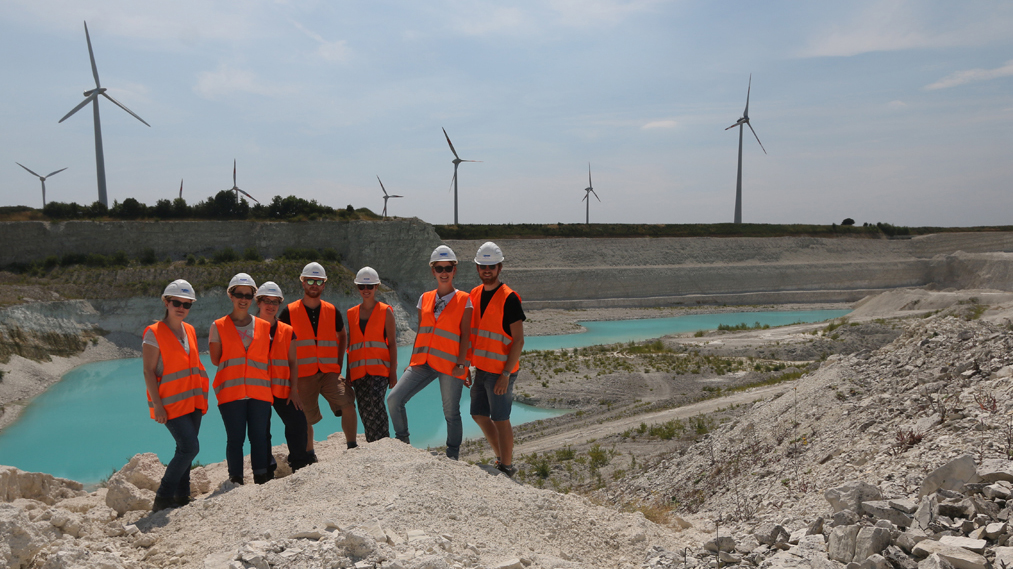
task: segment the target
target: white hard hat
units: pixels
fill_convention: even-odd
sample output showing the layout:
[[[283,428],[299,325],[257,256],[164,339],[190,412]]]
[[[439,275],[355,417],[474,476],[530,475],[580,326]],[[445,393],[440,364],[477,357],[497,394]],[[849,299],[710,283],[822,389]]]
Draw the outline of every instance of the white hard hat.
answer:
[[[448,261],[457,264],[457,259],[453,250],[449,247],[445,245],[440,245],[431,253],[430,265],[437,262]]]
[[[251,276],[245,273],[237,273],[230,281],[227,291],[228,295],[232,293],[234,289],[240,286],[247,286],[253,289],[255,295],[257,291],[257,286]]]
[[[504,256],[499,246],[490,241],[480,246],[476,254],[475,263],[481,265],[494,265],[504,261]]]
[[[380,280],[378,274],[375,270],[368,266],[359,270],[354,280],[354,284],[367,284],[380,285]]]
[[[192,286],[185,280],[179,279],[170,283],[163,291],[163,297],[174,297],[183,298],[194,301],[196,300],[195,292]]]
[[[260,286],[257,290],[256,295],[258,299],[262,297],[268,296],[277,297],[283,299],[285,298],[279,286],[274,281],[267,281]]]
[[[304,266],[301,274],[301,278],[327,279],[326,273],[322,265],[316,262],[311,262]]]

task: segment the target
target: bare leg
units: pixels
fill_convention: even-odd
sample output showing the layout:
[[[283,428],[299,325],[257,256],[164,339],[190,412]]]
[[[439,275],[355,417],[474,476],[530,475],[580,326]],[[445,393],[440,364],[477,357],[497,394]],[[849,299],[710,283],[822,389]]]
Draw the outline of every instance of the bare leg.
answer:
[[[497,424],[493,422],[490,418],[485,416],[473,415],[473,419],[480,427],[488,441],[495,456],[502,461],[503,457],[500,452],[500,445]],[[512,443],[511,448],[512,451]]]
[[[341,409],[341,417],[342,429],[346,438],[346,442],[356,442],[357,420],[356,411],[354,401],[353,403]]]
[[[512,465],[512,457],[514,442],[511,424],[509,420],[501,421],[491,422],[494,426],[498,436],[498,445],[500,460],[505,465]]]

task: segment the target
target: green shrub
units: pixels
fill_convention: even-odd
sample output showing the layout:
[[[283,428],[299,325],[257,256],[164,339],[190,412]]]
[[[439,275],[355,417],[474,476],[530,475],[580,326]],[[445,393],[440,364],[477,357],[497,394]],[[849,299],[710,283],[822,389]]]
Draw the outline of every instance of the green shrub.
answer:
[[[337,263],[341,261],[341,256],[335,249],[331,248],[325,248],[320,251],[320,256],[324,261],[333,262]]]
[[[316,261],[320,256],[319,252],[315,249],[309,248],[305,248],[285,247],[281,256],[283,259],[297,261],[303,260],[306,261]]]
[[[113,266],[126,266],[130,264],[129,258],[124,250],[117,250],[109,259],[109,264]]]
[[[610,461],[607,451],[601,448],[600,444],[594,444],[588,451],[589,464],[592,469],[596,469],[607,465]]]
[[[46,271],[50,271],[57,267],[60,263],[60,259],[55,255],[50,255],[45,258],[43,262],[43,266]]]
[[[249,247],[245,249],[243,256],[243,260],[248,261],[262,261],[263,258],[255,247]]]
[[[185,262],[187,266],[193,266],[197,264],[197,260],[196,256],[191,253],[186,255]]]
[[[237,261],[241,258],[231,247],[227,247],[214,253],[212,257],[212,262],[216,264],[223,264]]]
[[[144,265],[151,265],[156,263],[158,259],[155,252],[152,248],[144,248],[138,258],[139,262]]]

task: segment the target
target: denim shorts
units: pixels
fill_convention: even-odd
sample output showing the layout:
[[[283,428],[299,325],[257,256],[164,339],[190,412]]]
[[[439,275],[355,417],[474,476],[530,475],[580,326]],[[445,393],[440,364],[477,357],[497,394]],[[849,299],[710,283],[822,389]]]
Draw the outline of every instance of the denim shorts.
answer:
[[[474,382],[471,388],[471,406],[470,410],[472,415],[489,417],[494,421],[509,421],[513,398],[513,387],[517,377],[517,373],[510,374],[508,388],[505,394],[497,396],[494,392],[494,387],[501,374],[486,372],[476,368],[476,372]]]

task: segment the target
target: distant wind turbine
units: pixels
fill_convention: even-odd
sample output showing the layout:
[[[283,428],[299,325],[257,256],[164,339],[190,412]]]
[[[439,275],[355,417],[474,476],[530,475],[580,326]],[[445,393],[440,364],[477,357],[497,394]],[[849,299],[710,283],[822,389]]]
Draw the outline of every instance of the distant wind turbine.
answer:
[[[182,199],[183,185],[183,179],[181,179],[181,182],[179,190],[179,198]]]
[[[384,205],[382,215],[385,219],[387,216],[387,203],[388,199],[393,198],[400,198],[405,197],[400,195],[388,195],[383,185],[378,176],[377,177],[381,187],[384,194]]]
[[[96,168],[98,187],[98,201],[104,205],[108,206],[103,148],[102,143],[98,96],[103,96],[116,105],[124,110],[144,124],[150,127],[143,119],[107,94],[107,89],[101,86],[86,22],[84,24],[92,71],[95,81],[95,88],[84,92],[85,99],[57,122],[61,123],[89,103],[93,104],[94,129],[96,160]]]
[[[243,190],[238,187],[236,181],[236,162],[234,158],[234,169],[233,174],[234,186],[227,191],[236,191],[237,204],[241,198],[240,199],[239,193],[247,197],[258,204],[261,203],[249,194]]]
[[[454,224],[458,225],[458,180],[457,173],[459,164],[463,162],[482,162],[475,160],[464,160],[460,159],[444,128],[443,131],[449,146],[455,157],[453,161],[454,167],[454,173],[452,181],[452,185],[454,192]]]
[[[67,169],[66,167],[50,173],[45,176],[42,176],[38,174],[21,164],[16,162],[20,166],[27,171],[33,175],[39,178],[41,182],[42,191],[43,209],[46,205],[46,196],[45,183],[46,179],[54,175]]]
[[[589,164],[589,186],[585,190],[585,196],[582,201],[586,201],[586,224],[590,225],[589,224],[589,207],[590,201],[588,196],[593,193],[600,203],[601,201],[600,199],[594,191],[591,180],[591,173],[590,162]]]
[[[748,126],[765,154],[766,152],[763,146],[750,123],[748,114],[749,98],[751,87],[751,73],[747,90],[747,99],[745,109],[742,116],[736,123],[725,129],[728,130],[737,126],[739,127],[738,164],[734,218],[734,223],[739,224],[742,222],[741,216],[742,186],[742,155],[743,125]]]

